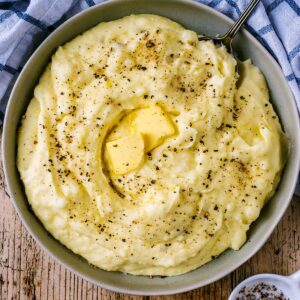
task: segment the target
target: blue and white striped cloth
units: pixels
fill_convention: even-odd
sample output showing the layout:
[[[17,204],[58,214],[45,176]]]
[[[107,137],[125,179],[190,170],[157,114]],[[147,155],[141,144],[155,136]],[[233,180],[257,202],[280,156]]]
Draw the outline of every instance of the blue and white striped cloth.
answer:
[[[0,0],[0,117],[3,118],[7,101],[13,85],[17,77],[28,58],[45,37],[65,20],[79,12],[105,0],[26,0],[22,1],[14,0],[6,1]],[[300,109],[300,0],[262,0],[259,4],[255,11],[248,20],[246,27],[264,46],[275,58],[280,64],[287,81],[295,97],[299,111]],[[225,14],[235,20],[241,14],[250,0],[197,0]],[[300,194],[300,184],[298,187],[298,194]]]

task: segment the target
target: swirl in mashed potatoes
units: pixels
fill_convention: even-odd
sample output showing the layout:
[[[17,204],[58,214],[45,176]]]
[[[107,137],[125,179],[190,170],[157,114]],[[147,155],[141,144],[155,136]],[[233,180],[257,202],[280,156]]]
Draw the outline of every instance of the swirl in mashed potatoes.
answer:
[[[168,19],[152,15],[133,15],[119,20],[99,24],[58,49],[40,79],[22,122],[19,133],[17,163],[30,205],[47,230],[59,241],[74,252],[84,257],[92,264],[106,270],[116,270],[137,275],[177,275],[199,267],[229,248],[238,250],[246,240],[246,232],[276,189],[284,163],[283,159],[285,139],[278,118],[271,105],[265,80],[259,69],[248,60],[239,65],[240,78],[237,86],[236,61],[223,47],[217,47],[210,41],[198,41],[197,34]]]

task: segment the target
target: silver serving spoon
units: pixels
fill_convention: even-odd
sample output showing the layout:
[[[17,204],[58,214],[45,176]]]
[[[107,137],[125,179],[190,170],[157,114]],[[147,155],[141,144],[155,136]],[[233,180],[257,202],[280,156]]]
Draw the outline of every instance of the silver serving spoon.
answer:
[[[227,49],[229,53],[233,54],[232,47],[232,41],[235,36],[248,17],[256,6],[260,1],[261,0],[252,0],[247,7],[243,13],[238,19],[232,26],[227,33],[219,37],[200,36],[200,34],[198,37],[199,41],[204,41],[211,40],[218,44],[224,44]]]

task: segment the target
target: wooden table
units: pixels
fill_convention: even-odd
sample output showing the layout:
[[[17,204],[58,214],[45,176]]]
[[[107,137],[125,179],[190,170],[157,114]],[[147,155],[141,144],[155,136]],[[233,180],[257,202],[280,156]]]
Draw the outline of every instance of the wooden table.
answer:
[[[290,274],[300,268],[300,199],[293,199],[283,218],[264,247],[251,259],[230,275],[210,285],[188,293],[163,297],[146,297],[130,296],[114,293],[100,288],[80,278],[68,271],[43,251],[30,236],[22,225],[20,220],[13,207],[5,188],[2,166],[0,172],[0,197],[1,201],[0,212],[0,300],[21,299],[57,300],[66,299],[70,300],[93,299],[145,300],[196,299],[212,300],[227,299],[232,289],[242,280],[251,275],[264,272],[275,273],[285,275]]]

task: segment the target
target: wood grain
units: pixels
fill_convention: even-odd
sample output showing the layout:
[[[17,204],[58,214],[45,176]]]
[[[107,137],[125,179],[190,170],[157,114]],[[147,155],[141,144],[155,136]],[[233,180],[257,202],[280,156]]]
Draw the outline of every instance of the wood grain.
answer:
[[[100,288],[78,277],[64,268],[45,253],[27,233],[15,211],[6,191],[1,165],[0,170],[0,199],[1,203],[0,210],[0,300],[25,299],[58,300],[62,299],[79,300],[113,299],[120,300],[144,300],[197,299],[212,300],[227,299],[234,286],[249,275],[265,272],[288,275],[300,268],[300,199],[294,198],[283,218],[264,247],[251,259],[230,275],[208,286],[180,295],[160,297],[140,297],[114,293]]]

